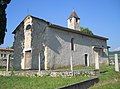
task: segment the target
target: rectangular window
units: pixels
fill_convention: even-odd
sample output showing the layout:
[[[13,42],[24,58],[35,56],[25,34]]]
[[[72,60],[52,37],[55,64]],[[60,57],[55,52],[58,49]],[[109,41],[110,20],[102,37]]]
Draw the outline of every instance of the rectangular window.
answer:
[[[1,54],[1,57],[3,57],[3,54]]]
[[[4,57],[6,57],[6,54],[4,54]]]
[[[72,38],[71,41],[71,50],[74,51],[74,38]]]
[[[85,66],[89,66],[89,54],[84,54],[85,58]]]

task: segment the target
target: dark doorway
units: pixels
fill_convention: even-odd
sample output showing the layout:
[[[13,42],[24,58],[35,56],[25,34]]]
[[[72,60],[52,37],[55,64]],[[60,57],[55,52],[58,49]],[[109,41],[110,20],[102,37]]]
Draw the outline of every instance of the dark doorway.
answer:
[[[85,54],[85,66],[88,66],[87,59],[88,61],[88,54]]]

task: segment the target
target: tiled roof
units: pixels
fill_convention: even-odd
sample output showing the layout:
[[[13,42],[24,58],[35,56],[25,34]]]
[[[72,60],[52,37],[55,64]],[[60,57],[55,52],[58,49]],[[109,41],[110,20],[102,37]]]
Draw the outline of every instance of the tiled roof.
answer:
[[[0,48],[0,51],[14,51],[14,49],[8,48]]]
[[[53,24],[50,24],[49,27],[55,28],[61,30],[70,32],[74,33],[79,34],[90,37],[104,40],[108,40],[108,38],[103,37],[95,35],[90,35],[77,30],[67,28]]]
[[[74,17],[80,19],[74,10],[73,10],[71,15],[68,17],[70,18]]]
[[[49,22],[45,20],[32,16],[31,17],[35,19],[40,20],[47,23],[49,27],[57,28],[57,29],[66,31],[78,34],[84,35],[90,37],[104,40],[108,40],[108,38],[103,37],[95,35],[91,35],[83,33],[83,32],[72,29],[71,29],[64,27],[58,25],[52,24]],[[24,20],[23,20],[12,33],[15,34],[18,27],[22,24]],[[27,15],[26,19],[28,17]],[[75,11],[74,10],[74,12],[75,12]],[[77,16],[77,15],[76,14],[76,16]]]

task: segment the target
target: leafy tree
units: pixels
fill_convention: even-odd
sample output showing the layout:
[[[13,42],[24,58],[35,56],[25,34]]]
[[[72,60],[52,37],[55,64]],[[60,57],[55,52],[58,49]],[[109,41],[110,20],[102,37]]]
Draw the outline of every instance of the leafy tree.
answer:
[[[9,47],[12,49],[14,49],[14,46]]]
[[[89,31],[89,28],[86,28],[80,27],[81,32],[82,32],[89,35],[93,35],[93,33],[90,29]]]
[[[11,0],[0,0],[0,45],[4,43],[4,39],[6,30],[6,25],[7,21],[5,9],[7,8],[7,4],[9,4]]]

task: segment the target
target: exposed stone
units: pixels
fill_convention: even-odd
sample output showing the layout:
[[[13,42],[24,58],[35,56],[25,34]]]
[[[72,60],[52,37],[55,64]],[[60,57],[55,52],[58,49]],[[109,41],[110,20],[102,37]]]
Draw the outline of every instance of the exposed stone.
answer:
[[[56,77],[65,77],[80,76],[94,76],[99,73],[99,70],[96,74],[96,71],[94,70],[85,70],[81,71],[77,70],[75,71],[71,72],[73,71],[39,71],[41,72],[35,71],[0,71],[0,76],[14,76],[12,75],[19,76],[34,77],[41,77],[45,76]]]
[[[72,54],[72,61],[71,65],[73,66],[74,69],[74,66],[84,65],[85,66],[90,66],[96,64],[96,69],[99,69],[99,64],[103,64],[103,63],[107,65],[108,63],[108,59],[107,42],[105,41],[109,40],[106,38],[93,35],[92,36],[84,34],[79,31],[74,30],[51,24],[50,25],[47,21],[31,16],[27,16],[20,24],[13,33],[15,34],[14,39],[15,37],[14,48],[15,46],[14,53],[14,68],[17,69],[38,69],[40,64],[40,66],[41,69],[51,70],[56,69],[62,67],[69,67],[70,69],[70,58]],[[75,39],[73,41],[74,46],[74,50],[71,50],[71,39]],[[32,25],[28,32],[26,28],[28,24]],[[40,63],[39,62],[39,57],[40,59]],[[28,53],[29,51],[29,55],[27,55]],[[96,55],[95,53],[96,51]]]

